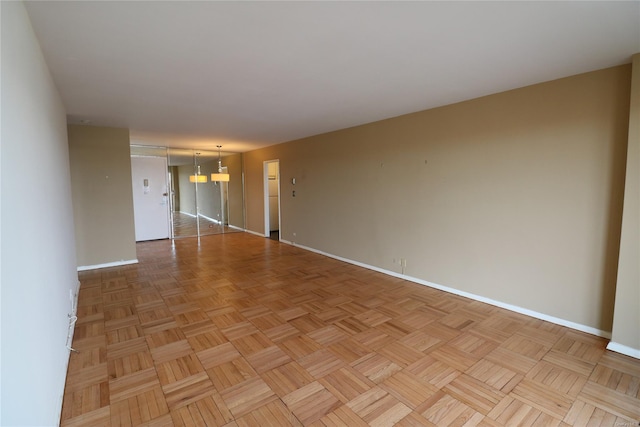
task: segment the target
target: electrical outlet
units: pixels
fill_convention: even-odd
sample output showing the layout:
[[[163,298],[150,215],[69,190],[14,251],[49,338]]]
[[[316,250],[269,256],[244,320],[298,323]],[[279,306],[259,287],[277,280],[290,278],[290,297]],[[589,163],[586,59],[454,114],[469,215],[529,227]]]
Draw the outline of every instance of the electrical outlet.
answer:
[[[402,262],[402,266],[405,267],[407,266],[407,261],[406,259],[402,259],[401,262]]]

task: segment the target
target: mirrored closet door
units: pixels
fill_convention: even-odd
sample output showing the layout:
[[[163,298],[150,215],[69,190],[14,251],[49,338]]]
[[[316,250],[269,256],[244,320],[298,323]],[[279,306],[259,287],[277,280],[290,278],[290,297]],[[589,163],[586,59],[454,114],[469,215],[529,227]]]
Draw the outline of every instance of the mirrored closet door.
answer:
[[[168,156],[172,226],[173,238],[190,237],[244,231],[244,215],[242,169],[242,156],[238,153],[230,153],[221,151],[180,149],[168,148]]]
[[[144,182],[150,182],[145,175],[141,181],[141,192],[148,198],[147,189],[162,188],[162,204],[168,212],[170,225],[170,238],[197,237],[205,235],[244,231],[244,203],[242,161],[242,154],[225,152],[220,149],[214,150],[199,150],[131,145],[132,169],[142,160],[154,158],[165,160],[166,179],[160,185],[153,179],[153,185],[144,186]],[[141,224],[148,222],[148,217],[144,217]]]

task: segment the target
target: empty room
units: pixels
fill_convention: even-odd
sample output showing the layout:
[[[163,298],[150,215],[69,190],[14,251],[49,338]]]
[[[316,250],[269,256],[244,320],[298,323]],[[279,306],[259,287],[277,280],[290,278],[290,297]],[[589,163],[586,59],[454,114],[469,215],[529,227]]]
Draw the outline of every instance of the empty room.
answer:
[[[640,422],[640,2],[220,1],[96,2],[1,1],[1,255],[0,426],[638,426]]]

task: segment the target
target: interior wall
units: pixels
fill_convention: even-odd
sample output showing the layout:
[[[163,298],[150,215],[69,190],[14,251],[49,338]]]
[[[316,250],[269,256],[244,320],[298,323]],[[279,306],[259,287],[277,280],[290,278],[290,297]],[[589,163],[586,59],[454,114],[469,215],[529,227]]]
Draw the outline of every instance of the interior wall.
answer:
[[[617,280],[612,338],[609,348],[635,357],[640,359],[640,205],[640,53],[633,56],[631,99],[629,117],[628,143],[623,215],[618,274]]]
[[[200,214],[205,216],[210,219],[220,222],[222,221],[221,192],[220,183],[210,181],[210,174],[218,172],[218,159],[201,163],[201,173],[207,177],[207,182],[202,184],[198,184],[198,206]]]
[[[195,184],[189,181],[189,176],[194,174],[194,166],[192,165],[181,165],[177,167],[178,171],[178,184],[180,201],[179,199],[180,212],[189,214],[194,216],[197,214],[196,209],[196,201]]]
[[[629,108],[630,66],[626,65],[562,79],[278,145],[245,153],[247,229],[264,234],[263,160],[279,158],[282,179],[281,214],[281,239],[323,252],[543,314],[600,331],[611,331],[620,233]]]
[[[76,293],[78,284],[74,235],[65,109],[49,72],[22,2],[0,2],[1,28],[1,138],[2,142],[1,177],[1,315],[0,426],[46,426],[58,425],[69,355],[66,343],[71,307],[70,292]]]
[[[76,238],[77,262],[78,267],[83,268],[115,264],[122,264],[136,262],[135,234],[129,135],[128,129],[91,126],[69,125],[69,150]]]
[[[227,171],[230,176],[228,184],[228,192],[229,226],[241,229],[245,229],[244,218],[244,211],[243,176],[243,155],[239,153],[223,157],[222,161],[222,165],[227,167]]]

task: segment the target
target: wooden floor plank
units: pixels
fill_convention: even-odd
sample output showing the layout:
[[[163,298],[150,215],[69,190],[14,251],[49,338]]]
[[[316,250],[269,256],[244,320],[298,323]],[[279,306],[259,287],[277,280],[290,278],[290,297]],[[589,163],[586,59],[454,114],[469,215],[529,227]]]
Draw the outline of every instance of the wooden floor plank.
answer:
[[[468,406],[445,393],[440,392],[433,397],[426,405],[426,409],[421,414],[423,417],[435,425],[445,427],[465,424],[472,419],[478,419],[478,413]]]
[[[320,379],[319,382],[336,396],[340,400],[345,404],[375,386],[375,383],[370,380],[360,373],[351,367],[345,367],[338,370],[334,371]]]
[[[592,382],[588,382],[579,395],[580,399],[613,414],[627,418],[631,420],[640,420],[640,410],[639,399]]]
[[[259,408],[259,407],[278,398],[268,385],[259,377],[253,377],[228,389],[224,390],[221,395],[226,405],[234,416],[238,418]]]
[[[317,380],[290,393],[281,399],[291,410],[300,421],[305,425],[311,424],[339,407],[341,403],[336,397],[321,384]]]
[[[633,426],[640,420],[640,360],[607,351],[604,339],[352,265],[297,248],[243,233],[202,236],[199,248],[195,239],[137,243],[139,264],[82,272],[73,347],[80,351],[70,356],[61,419],[61,426],[245,426],[264,425],[319,426],[366,425],[432,426]]]
[[[236,420],[238,426],[241,427],[268,426],[290,426],[297,427],[303,425],[291,411],[282,401],[276,400],[264,405]]]
[[[356,427],[365,427],[369,425],[347,406],[343,405],[334,411],[326,415],[315,423],[311,424],[312,426],[335,427],[341,427],[345,426]]]

